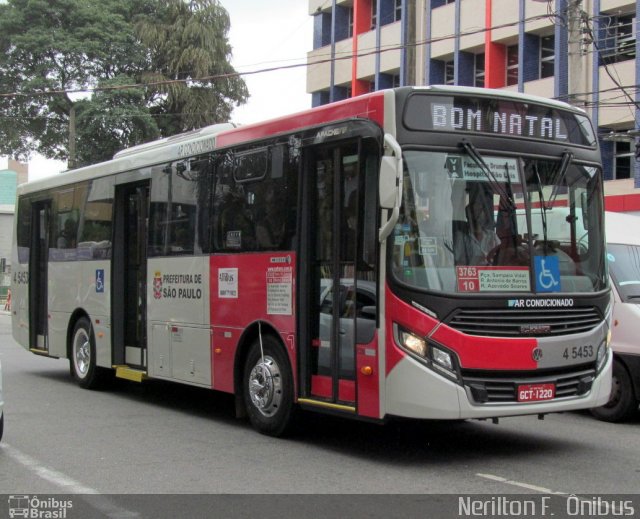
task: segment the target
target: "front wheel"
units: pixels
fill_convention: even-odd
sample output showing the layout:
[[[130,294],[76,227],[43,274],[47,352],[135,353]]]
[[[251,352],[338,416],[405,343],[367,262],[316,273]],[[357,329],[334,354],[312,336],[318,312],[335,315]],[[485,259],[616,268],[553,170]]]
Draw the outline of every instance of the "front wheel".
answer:
[[[609,401],[604,406],[592,409],[591,413],[600,420],[610,422],[618,422],[629,418],[638,410],[638,402],[635,397],[630,377],[626,369],[622,363],[618,361],[614,361],[613,369],[612,388]]]
[[[283,347],[277,339],[269,335],[264,335],[262,352],[259,339],[253,343],[245,362],[243,376],[243,395],[246,409],[252,424],[260,433],[272,436],[281,436],[289,432],[293,419],[293,380],[289,360]]]
[[[79,386],[86,389],[95,389],[102,386],[106,379],[106,373],[103,368],[99,368],[96,364],[96,351],[94,338],[90,322],[86,317],[82,317],[76,323],[72,335],[70,362],[70,371]]]

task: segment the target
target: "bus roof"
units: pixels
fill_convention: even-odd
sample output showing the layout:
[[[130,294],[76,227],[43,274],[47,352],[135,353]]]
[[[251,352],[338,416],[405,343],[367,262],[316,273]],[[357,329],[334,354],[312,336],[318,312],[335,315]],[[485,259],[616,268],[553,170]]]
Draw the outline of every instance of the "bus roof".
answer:
[[[384,105],[383,99],[387,96],[393,96],[394,90],[383,90],[328,104],[269,120],[244,126],[237,126],[231,123],[217,124],[139,145],[121,151],[115,154],[113,159],[24,184],[18,187],[18,194],[26,193],[87,180],[185,158],[228,146],[297,130],[311,128],[343,119],[360,117],[370,119],[383,126],[386,118],[393,118],[392,114],[384,112],[390,109]],[[559,101],[510,91],[456,86],[435,85],[423,87],[401,87],[396,90],[443,94],[454,94],[509,99],[545,105],[574,112],[585,113],[581,109]]]

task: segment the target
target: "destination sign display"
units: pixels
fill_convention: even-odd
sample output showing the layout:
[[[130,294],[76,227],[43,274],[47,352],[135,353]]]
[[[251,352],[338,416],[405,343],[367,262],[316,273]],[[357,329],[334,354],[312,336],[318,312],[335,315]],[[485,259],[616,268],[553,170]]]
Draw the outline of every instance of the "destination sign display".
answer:
[[[410,130],[489,134],[574,144],[595,147],[596,138],[588,118],[580,114],[542,105],[508,99],[485,98],[481,97],[414,94],[408,98],[403,118],[404,125]]]

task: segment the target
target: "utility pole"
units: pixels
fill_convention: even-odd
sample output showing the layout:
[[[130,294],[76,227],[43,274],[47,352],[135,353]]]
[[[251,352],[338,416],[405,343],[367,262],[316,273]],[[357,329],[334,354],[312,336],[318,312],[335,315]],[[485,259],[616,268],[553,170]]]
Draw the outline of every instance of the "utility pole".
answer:
[[[588,78],[590,73],[588,55],[591,40],[587,31],[587,21],[585,18],[586,14],[583,5],[590,0],[568,0],[567,9],[568,39],[568,96],[571,103],[582,108],[586,106],[588,100],[586,94],[589,90],[588,85]]]
[[[407,77],[407,85],[416,85],[416,0],[407,0],[406,9],[407,7],[407,39],[406,43]]]

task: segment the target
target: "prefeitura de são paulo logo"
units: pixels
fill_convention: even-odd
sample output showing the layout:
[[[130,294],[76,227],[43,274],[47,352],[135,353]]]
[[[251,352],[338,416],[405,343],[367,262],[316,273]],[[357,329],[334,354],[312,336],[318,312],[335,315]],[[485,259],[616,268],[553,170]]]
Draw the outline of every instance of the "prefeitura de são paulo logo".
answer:
[[[154,298],[159,300],[162,296],[162,277],[161,272],[157,271],[154,274],[153,286],[154,294]]]

